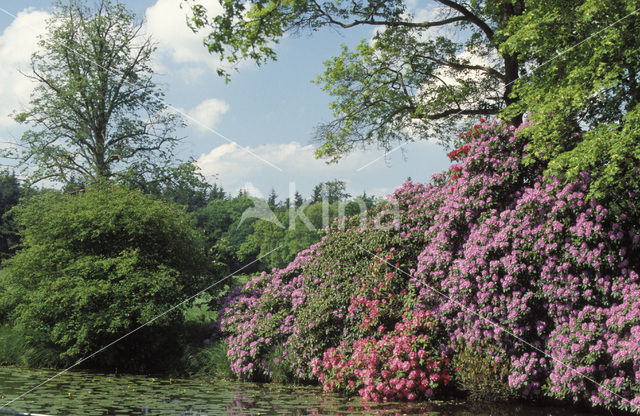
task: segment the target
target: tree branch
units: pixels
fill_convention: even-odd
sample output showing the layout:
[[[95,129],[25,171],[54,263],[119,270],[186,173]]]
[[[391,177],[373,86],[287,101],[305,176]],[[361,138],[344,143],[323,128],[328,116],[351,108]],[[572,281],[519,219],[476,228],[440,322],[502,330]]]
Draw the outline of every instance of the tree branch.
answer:
[[[457,69],[465,70],[479,70],[491,74],[495,76],[502,81],[506,81],[506,75],[493,68],[480,65],[474,65],[458,63],[450,61],[447,61],[432,57],[433,56],[415,55],[421,58],[446,66]]]
[[[454,1],[448,0],[435,0],[440,3],[461,13],[467,20],[477,26],[481,30],[485,33],[489,41],[492,41],[494,37],[494,31],[481,19],[464,6]]]
[[[374,15],[373,11],[369,15],[369,17],[363,20],[355,20],[348,23],[342,22],[337,20],[322,8],[316,1],[311,1],[315,5],[317,11],[321,16],[325,17],[328,23],[344,28],[349,28],[361,25],[386,26],[391,27],[398,27],[419,28],[423,29],[447,25],[453,23],[465,21],[473,22],[466,16],[456,16],[438,21],[416,22],[409,22],[394,20],[374,20],[373,15]]]

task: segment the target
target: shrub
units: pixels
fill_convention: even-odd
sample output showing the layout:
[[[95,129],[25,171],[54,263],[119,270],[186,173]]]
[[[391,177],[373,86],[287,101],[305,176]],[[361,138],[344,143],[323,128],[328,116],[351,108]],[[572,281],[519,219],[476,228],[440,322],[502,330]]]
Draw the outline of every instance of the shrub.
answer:
[[[436,390],[448,384],[450,379],[448,366],[449,358],[441,358],[437,346],[437,322],[429,311],[416,311],[402,316],[402,321],[397,323],[394,330],[387,332],[382,325],[378,330],[380,337],[371,336],[352,341],[342,341],[336,349],[332,347],[325,351],[322,361],[315,359],[311,362],[312,370],[323,385],[325,391],[341,391],[350,394],[359,393],[365,400],[378,401],[418,400],[433,397]]]
[[[531,179],[531,171],[525,173],[521,159],[525,152],[525,140],[515,135],[508,140],[495,136],[473,141],[469,155],[461,162],[460,176],[432,226],[427,231],[429,242],[419,257],[414,279],[421,304],[435,305],[453,346],[456,342],[486,340],[498,348],[500,357],[511,361],[509,384],[515,391],[524,396],[540,396],[551,371],[553,350],[549,343],[550,334],[556,328],[564,326],[572,316],[587,306],[609,308],[623,301],[622,291],[638,281],[638,215],[637,209],[616,217],[606,207],[606,201],[586,200],[586,192],[592,178],[585,172],[577,180],[563,185],[557,178],[543,177],[540,172]],[[560,396],[585,401],[589,395]],[[636,393],[629,389],[623,396],[633,397]],[[635,376],[632,370],[628,375],[630,382]],[[622,402],[621,397],[616,397],[619,406]]]
[[[256,277],[227,298],[222,312],[221,329],[226,334],[233,371],[240,378],[252,380],[267,380],[312,382],[317,379],[308,363],[315,358],[321,358],[326,350],[346,339],[350,346],[357,341],[380,339],[390,334],[406,313],[413,313],[406,277],[394,269],[414,263],[421,246],[417,227],[412,218],[403,218],[409,206],[413,206],[412,196],[419,194],[420,184],[395,200],[377,208],[367,219],[356,217],[334,222],[321,241],[302,253],[286,268]],[[440,361],[439,352],[431,352],[435,361]],[[388,342],[396,342],[398,338],[387,338]]]
[[[466,136],[470,142],[450,155],[456,163],[425,186],[408,182],[394,192],[387,204],[375,209],[372,216],[387,216],[387,228],[376,227],[373,219],[350,218],[329,228],[321,241],[303,253],[289,267],[258,278],[229,300],[222,323],[234,358],[242,360],[233,372],[242,377],[254,377],[246,368],[260,367],[260,374],[270,378],[265,353],[272,350],[266,340],[283,347],[284,361],[300,381],[322,381],[327,388],[359,393],[370,399],[384,399],[369,381],[381,377],[382,365],[348,357],[365,350],[380,356],[379,341],[393,342],[395,326],[403,320],[402,313],[431,310],[440,330],[430,337],[442,358],[456,355],[466,364],[459,383],[482,396],[492,386],[469,386],[471,377],[481,376],[494,386],[493,373],[500,374],[498,396],[539,397],[543,395],[623,409],[638,409],[640,390],[638,291],[640,260],[640,211],[636,192],[639,183],[629,183],[628,202],[621,209],[619,194],[601,195],[599,200],[587,197],[591,182],[598,179],[583,171],[570,181],[544,175],[546,165],[527,156],[527,141],[519,129],[496,122],[476,125]],[[499,365],[482,374],[475,368],[489,357]],[[489,346],[476,355],[458,346]],[[259,328],[260,337],[245,333],[247,328]],[[361,373],[370,365],[374,373]],[[315,375],[308,363],[315,362]],[[504,389],[505,371],[509,390]]]
[[[572,311],[567,321],[557,326],[550,335],[549,347],[553,360],[549,377],[551,381],[550,394],[556,398],[577,400],[586,399],[592,404],[638,411],[640,404],[640,286],[636,283],[621,286],[621,302],[608,308],[604,307],[586,306],[581,310]]]
[[[7,314],[10,324],[24,334],[27,347],[26,359],[30,365],[66,366],[91,353],[167,310],[179,300],[197,291],[204,284],[203,277],[208,267],[201,238],[181,209],[127,189],[95,187],[76,195],[49,193],[35,197],[17,207],[15,212],[25,246],[4,265],[0,303]],[[174,335],[182,318],[180,313],[167,314],[105,351],[94,361],[84,365],[136,370],[159,366],[179,350]]]
[[[467,393],[469,400],[493,402],[506,401],[513,397],[513,392],[508,383],[510,364],[509,360],[501,357],[493,348],[484,341],[475,346],[467,345],[458,346],[453,362],[455,369],[455,381],[459,389]]]
[[[298,291],[304,278],[300,273],[301,266],[309,259],[308,252],[303,252],[286,268],[280,270],[269,276],[265,273],[250,280],[241,288],[231,292],[224,301],[226,305],[221,312],[220,327],[227,334],[228,354],[232,371],[240,378],[250,380],[263,380],[271,378],[272,372],[268,365],[272,351],[282,345],[291,332],[291,322],[293,318],[291,310],[295,308],[294,292]]]

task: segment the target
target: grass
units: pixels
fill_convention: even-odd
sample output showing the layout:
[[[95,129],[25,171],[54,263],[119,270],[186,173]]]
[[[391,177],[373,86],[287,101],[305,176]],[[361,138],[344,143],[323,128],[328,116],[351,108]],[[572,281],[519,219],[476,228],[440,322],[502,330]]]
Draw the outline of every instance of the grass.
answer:
[[[27,345],[22,334],[7,325],[0,325],[0,365],[23,365],[27,364],[25,361],[25,351],[27,351]]]

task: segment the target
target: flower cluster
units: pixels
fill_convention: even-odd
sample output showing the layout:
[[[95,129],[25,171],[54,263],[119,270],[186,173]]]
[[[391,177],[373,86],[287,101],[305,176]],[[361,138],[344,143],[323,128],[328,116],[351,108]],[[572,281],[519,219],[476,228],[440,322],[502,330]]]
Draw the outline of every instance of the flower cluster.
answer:
[[[314,373],[323,385],[325,391],[342,391],[348,393],[359,393],[365,400],[378,401],[416,400],[433,397],[436,390],[449,383],[450,377],[448,369],[449,359],[440,357],[435,344],[437,323],[430,311],[416,311],[411,314],[405,314],[402,321],[397,323],[393,331],[384,333],[380,338],[373,336],[358,339],[354,341],[342,341],[337,348],[329,348],[324,354],[322,360],[314,359],[311,364]]]
[[[571,398],[575,400],[586,397],[593,405],[604,405],[629,410],[637,410],[640,405],[640,373],[638,369],[640,361],[640,286],[636,283],[623,287],[623,302],[610,308],[587,306],[570,314],[568,321],[558,326],[552,333],[549,340],[549,346],[553,359],[550,377],[552,384],[550,388],[551,394],[559,398]]]
[[[479,138],[477,137],[483,138],[486,130],[485,118],[479,118],[479,124],[474,124],[471,130],[464,132],[459,133],[459,139],[471,140],[473,138]]]
[[[452,161],[462,160],[468,153],[470,148],[468,144],[466,144],[456,149],[455,149],[449,153],[448,154],[449,159]]]

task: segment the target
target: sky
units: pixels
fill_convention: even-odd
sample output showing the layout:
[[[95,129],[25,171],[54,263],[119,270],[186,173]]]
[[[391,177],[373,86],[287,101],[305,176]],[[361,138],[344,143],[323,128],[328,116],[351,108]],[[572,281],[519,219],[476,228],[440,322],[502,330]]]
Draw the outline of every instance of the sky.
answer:
[[[318,124],[330,121],[332,117],[329,107],[332,98],[312,81],[324,70],[323,62],[339,53],[341,44],[352,46],[374,34],[370,28],[342,30],[328,29],[295,37],[285,37],[276,48],[278,59],[259,67],[252,63],[243,63],[228,84],[216,74],[217,58],[209,54],[202,44],[203,33],[195,34],[185,24],[185,11],[179,7],[180,0],[130,0],[124,2],[144,24],[146,33],[156,42],[158,48],[154,56],[155,80],[166,93],[165,100],[170,109],[181,114],[188,125],[177,133],[183,138],[176,156],[181,159],[193,158],[209,182],[216,183],[234,195],[242,188],[257,196],[267,196],[273,187],[282,201],[294,190],[307,197],[315,185],[321,182],[336,179],[344,180],[351,195],[388,195],[410,176],[414,181],[427,182],[432,175],[449,167],[446,150],[434,142],[420,141],[406,144],[403,148],[389,154],[374,147],[353,152],[336,164],[329,165],[312,157],[317,144],[312,141],[314,129]],[[54,2],[41,0],[0,0],[0,145],[15,142],[25,129],[10,118],[10,113],[27,105],[33,84],[20,72],[27,72],[30,57],[37,47],[37,38],[44,33],[44,23]],[[216,11],[217,0],[202,0],[211,10]],[[415,10],[419,14],[429,14],[429,9]]]

